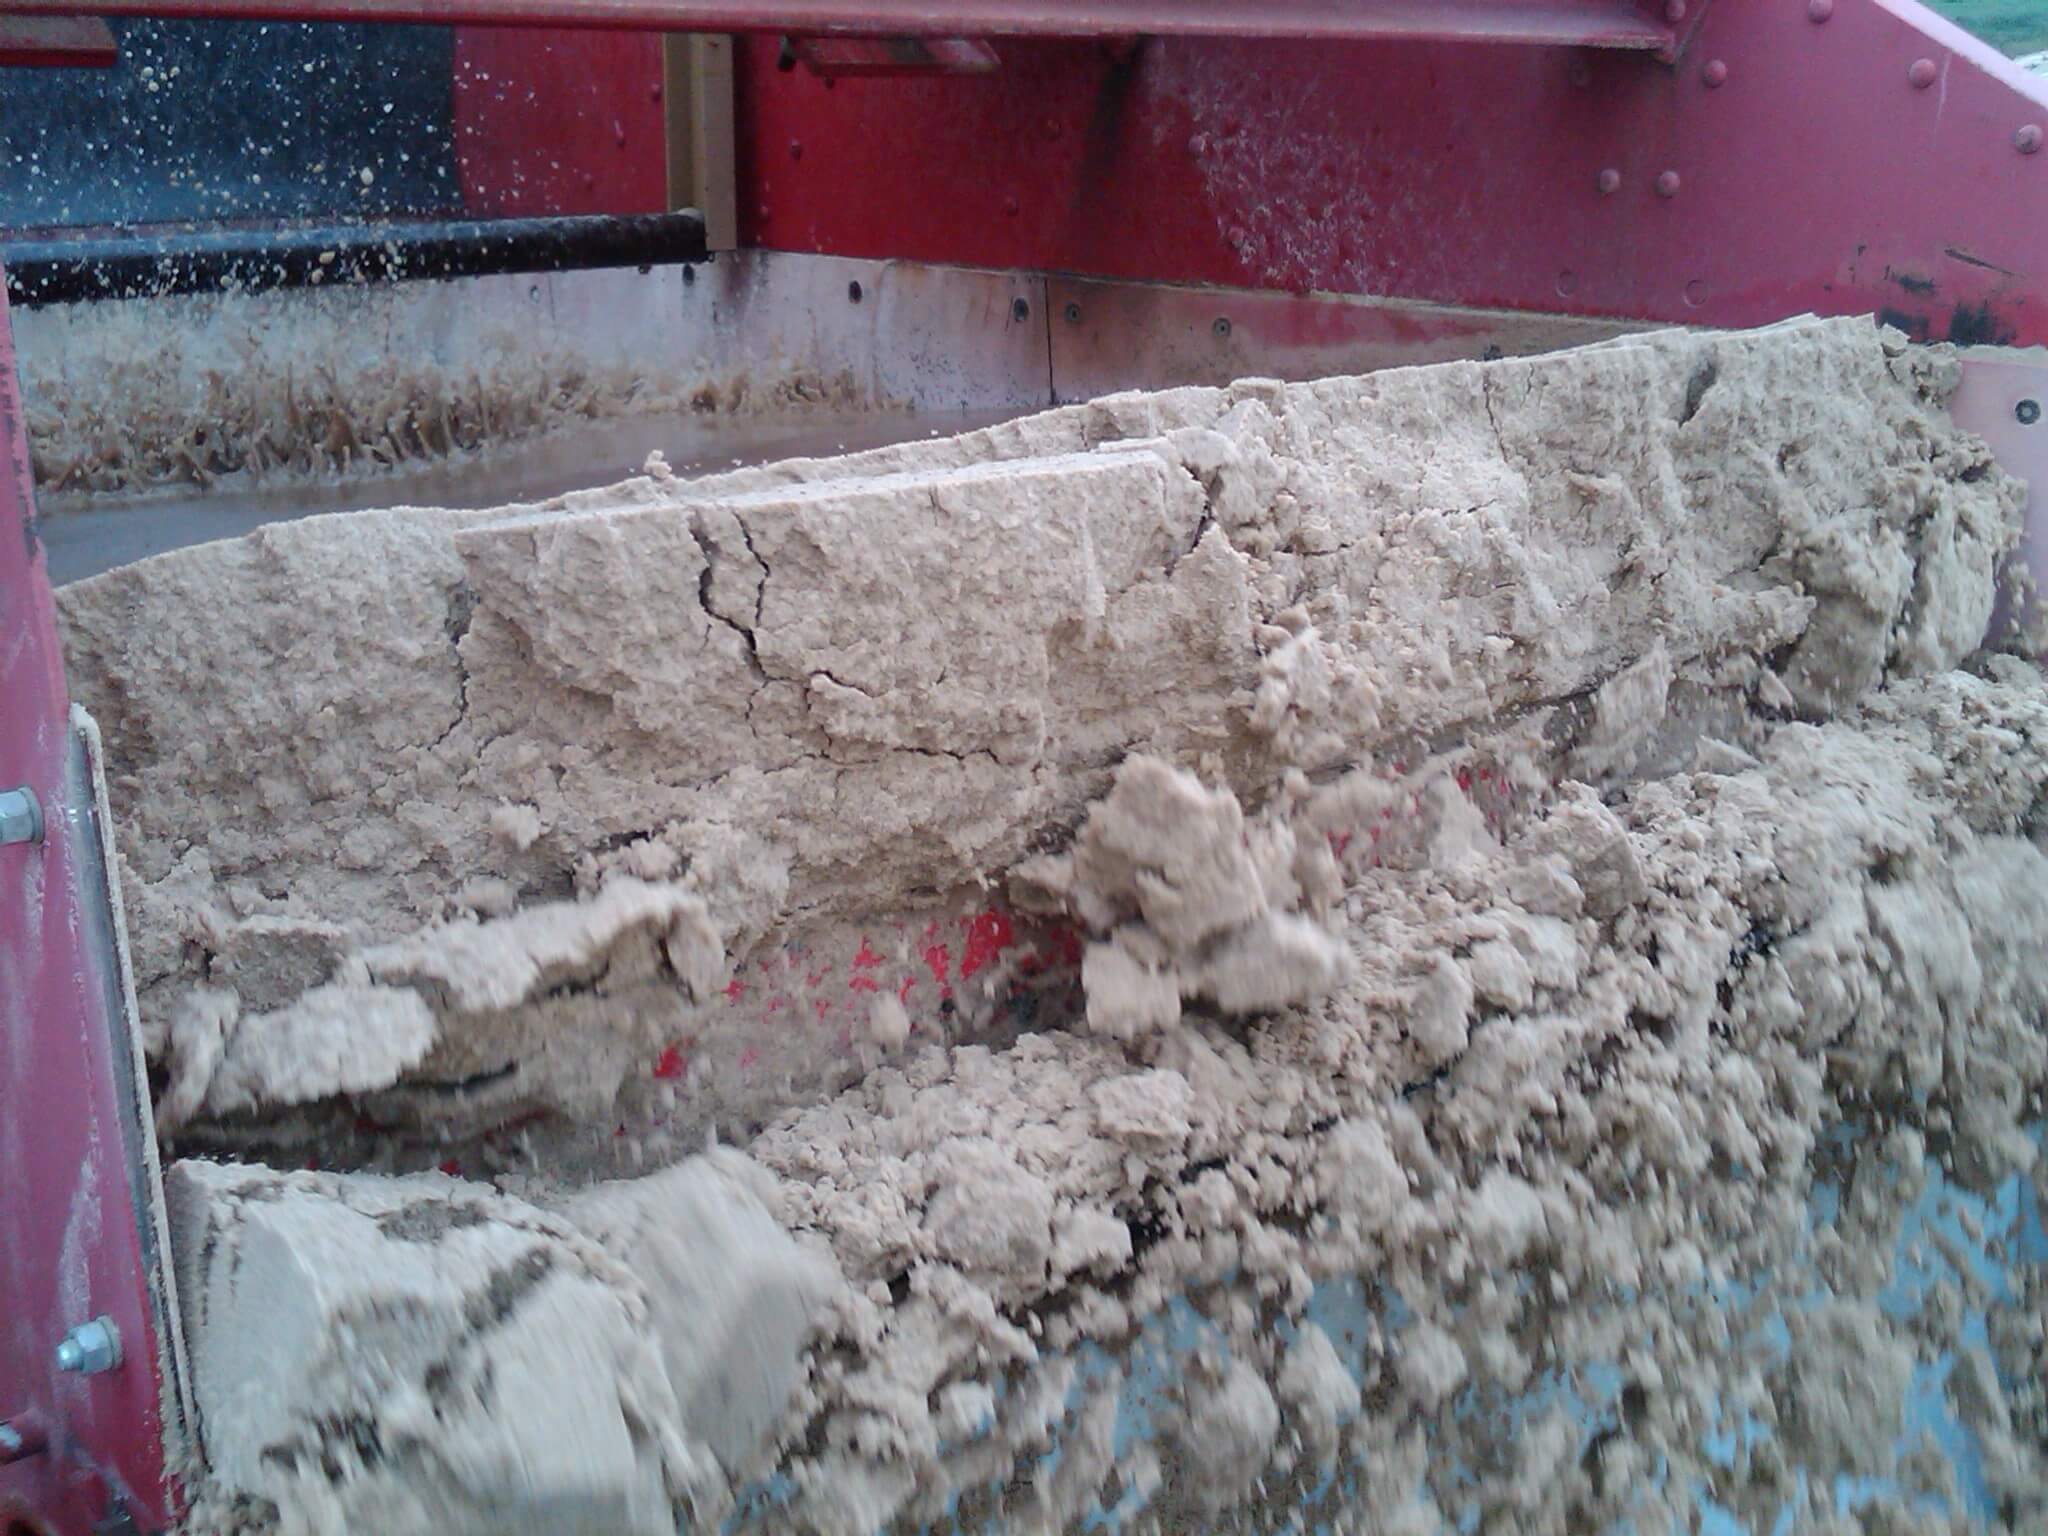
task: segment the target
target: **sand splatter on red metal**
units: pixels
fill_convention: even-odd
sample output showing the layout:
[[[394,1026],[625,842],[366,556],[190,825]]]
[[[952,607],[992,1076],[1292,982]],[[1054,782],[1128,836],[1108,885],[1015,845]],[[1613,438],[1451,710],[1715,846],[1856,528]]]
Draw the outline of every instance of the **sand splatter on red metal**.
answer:
[[[872,949],[866,937],[863,936],[858,950],[851,963],[855,969],[872,969],[880,967],[884,958]]]
[[[685,1059],[678,1047],[671,1045],[662,1051],[655,1064],[652,1075],[657,1079],[670,1080],[682,1077],[686,1069]]]

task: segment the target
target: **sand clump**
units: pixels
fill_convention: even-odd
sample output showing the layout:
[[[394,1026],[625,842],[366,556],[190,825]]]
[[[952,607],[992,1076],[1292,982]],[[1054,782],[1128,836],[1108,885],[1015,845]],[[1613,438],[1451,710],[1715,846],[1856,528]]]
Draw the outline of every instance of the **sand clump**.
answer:
[[[314,1157],[355,1172],[288,1176],[358,1214],[393,1174],[453,1161],[433,1197],[612,1255],[576,1326],[610,1341],[609,1306],[638,1316],[635,1414],[602,1497],[716,1510],[740,1529],[860,1532],[983,1515],[1058,1530],[1115,1506],[1146,1529],[1283,1524],[1289,1510],[1419,1532],[1477,1519],[1531,1532],[1693,1524],[1703,1496],[1753,1525],[1835,1529],[1834,1468],[1874,1479],[1863,1511],[1964,1510],[1956,1472],[1883,1412],[1965,1316],[2005,1303],[1951,1383],[2006,1529],[2028,1530],[2048,1499],[2026,1372],[2041,1356],[2040,1266],[1946,1267],[1918,1310],[1885,1309],[1915,1198],[2042,1180],[2035,1136],[2048,1069],[2048,692],[2031,664],[1977,652],[2023,493],[1944,412],[1955,362],[1858,322],[1811,322],[1754,334],[1654,336],[1547,358],[1117,397],[962,438],[689,482],[649,479],[528,509],[319,518],[113,572],[60,595],[73,686],[107,731],[142,1004],[173,1149]],[[698,1282],[634,1238],[690,1230],[787,1299],[770,1330],[694,1317]],[[215,1479],[284,1508],[404,1511],[385,1468],[290,1476],[216,1461]],[[745,1145],[744,1221],[647,1178],[579,1190],[701,1148],[708,1133]],[[714,1446],[689,1405],[732,1337],[758,1338],[741,1441]],[[437,1518],[474,1518],[475,1485],[441,1479]]]

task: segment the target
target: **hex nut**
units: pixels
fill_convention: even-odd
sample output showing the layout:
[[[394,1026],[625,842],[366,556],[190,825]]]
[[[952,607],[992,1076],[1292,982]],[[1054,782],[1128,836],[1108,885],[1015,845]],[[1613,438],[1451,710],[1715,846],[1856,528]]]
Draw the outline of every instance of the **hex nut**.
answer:
[[[44,831],[44,820],[39,802],[33,791],[25,786],[0,791],[0,845],[41,842]]]
[[[57,1346],[55,1356],[57,1368],[66,1372],[89,1375],[103,1373],[117,1367],[121,1360],[121,1345],[118,1329],[110,1317],[103,1315],[71,1328]]]

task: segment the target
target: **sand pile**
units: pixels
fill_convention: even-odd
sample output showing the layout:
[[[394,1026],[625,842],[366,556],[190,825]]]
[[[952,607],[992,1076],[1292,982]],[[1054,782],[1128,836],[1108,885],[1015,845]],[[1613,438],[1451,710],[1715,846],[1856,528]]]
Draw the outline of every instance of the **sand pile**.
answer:
[[[1961,1317],[2010,1300],[1944,1377],[2000,1519],[2024,1530],[2044,1513],[2039,1268],[1952,1266],[1913,1310],[1881,1307],[1911,1203],[1933,1185],[1986,1194],[2039,1173],[2034,1138],[2048,1066],[2048,692],[2031,666],[1977,650],[2022,493],[1945,414],[1954,360],[1849,321],[1647,338],[1547,358],[1117,397],[945,442],[679,484],[668,476],[488,515],[398,511],[287,524],[81,582],[60,594],[73,688],[107,733],[141,997],[167,1144],[334,1170],[294,1176],[178,1170],[180,1245],[273,1244],[277,1290],[312,1289],[288,1355],[305,1385],[250,1412],[204,1362],[247,1282],[186,1263],[212,1497],[288,1528],[664,1529],[674,1507],[748,1528],[860,1532],[945,1518],[1059,1530],[1108,1509],[1182,1530],[1229,1512],[1263,1530],[1300,1509],[1417,1532],[1476,1518],[1524,1531],[1690,1527],[1704,1497],[1750,1521],[1834,1519],[1835,1488],[1806,1462],[1867,1477],[1866,1509],[1965,1511],[1953,1469],[1907,1432],[1900,1398]],[[676,1300],[709,1282],[631,1235],[689,1230],[783,1301],[760,1329]],[[574,1410],[581,1473],[546,1460],[511,1397],[445,1394],[502,1362]],[[745,1359],[742,1426],[714,1444],[700,1404]],[[423,1322],[367,1365],[344,1343],[394,1309]],[[594,1192],[594,1180],[675,1162],[714,1136],[747,1149]],[[391,1221],[429,1234],[396,1265],[360,1236]],[[360,1258],[313,1282],[291,1252],[317,1240]],[[1834,1179],[1840,1208],[1818,1225],[1809,1196]]]

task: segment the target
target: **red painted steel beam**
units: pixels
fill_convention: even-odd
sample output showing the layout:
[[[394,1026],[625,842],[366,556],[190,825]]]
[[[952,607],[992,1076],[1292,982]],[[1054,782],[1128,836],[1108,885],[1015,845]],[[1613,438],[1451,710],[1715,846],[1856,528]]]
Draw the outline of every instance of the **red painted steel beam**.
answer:
[[[797,38],[790,39],[794,59],[819,78],[875,78],[941,75],[986,75],[998,71],[1001,58],[986,41],[970,38]]]
[[[0,1413],[42,1439],[42,1449],[0,1465],[0,1531],[161,1530],[174,1512],[165,1466],[159,1314],[150,1272],[156,1244],[154,1151],[146,1104],[137,1103],[134,1048],[121,1014],[119,960],[99,862],[99,830],[90,782],[78,772],[51,591],[34,522],[33,487],[4,284],[0,281],[0,790],[26,786],[40,803],[41,839],[0,844],[0,1160]],[[54,1351],[70,1327],[102,1316],[112,1319],[120,1336],[120,1363],[89,1374],[60,1370]]]
[[[1381,38],[1573,46],[1653,52],[1672,45],[1672,29],[1622,0],[1086,0],[1070,4],[1044,0],[784,0],[764,6],[728,0],[114,0],[86,5],[74,0],[6,0],[11,14],[51,16],[92,14],[289,21],[393,22],[717,32],[786,32],[810,35],[1115,37],[1137,35],[1351,40]]]
[[[1025,39],[1003,44],[1001,73],[975,80],[820,81],[776,70],[772,44],[744,38],[737,53],[741,244],[787,250],[1294,292],[1322,291],[1629,320],[1746,327],[1799,313],[1876,313],[1920,339],[2048,343],[2048,77],[2033,76],[1909,0],[1808,0],[1767,4],[1708,4],[1677,68],[1638,55],[1410,43],[1153,38],[1121,65],[1097,46]]]
[[[0,66],[109,67],[117,58],[116,40],[100,16],[56,15],[36,16],[0,14]]]

